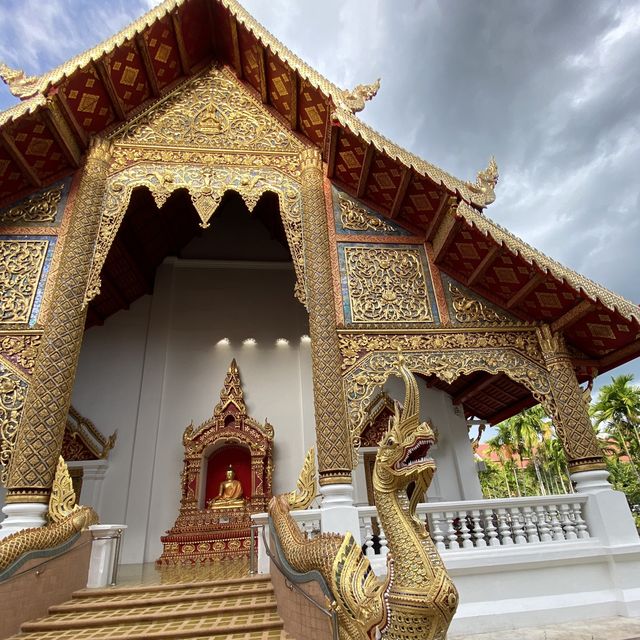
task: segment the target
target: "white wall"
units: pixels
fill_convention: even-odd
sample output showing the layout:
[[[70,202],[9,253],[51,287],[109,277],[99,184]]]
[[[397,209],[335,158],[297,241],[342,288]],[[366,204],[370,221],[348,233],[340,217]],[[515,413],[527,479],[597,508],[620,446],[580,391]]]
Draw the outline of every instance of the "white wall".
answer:
[[[179,476],[182,466],[182,433],[191,420],[197,426],[212,415],[229,363],[235,357],[239,366],[249,415],[262,422],[266,417],[275,427],[274,492],[292,490],[307,449],[315,444],[310,345],[300,337],[308,333],[306,310],[293,298],[294,274],[289,264],[184,260],[169,259],[158,268],[153,296],[147,296],[107,320],[104,326],[88,330],[82,348],[72,404],[106,435],[118,429],[117,444],[111,453],[98,507],[102,523],[127,523],[122,561],[129,563],[154,561],[161,553],[160,536],[173,525],[179,508]],[[439,468],[429,492],[430,500],[455,500],[481,497],[464,417],[456,414],[447,393],[427,388],[420,380],[423,418],[429,417],[440,431],[440,440],[434,452]],[[386,386],[392,396],[402,400],[405,392],[401,380],[393,377]],[[366,490],[362,491],[363,474],[360,468],[356,482],[356,502],[366,503]],[[276,346],[277,338],[287,338],[289,345]],[[255,338],[256,345],[243,345],[246,338]],[[217,344],[226,337],[229,345]]]
[[[427,493],[428,501],[433,502],[439,501],[474,500],[483,498],[472,449],[469,440],[466,422],[462,409],[452,405],[450,396],[444,392],[437,389],[427,387],[423,379],[417,378],[420,394],[420,416],[422,420],[430,420],[439,433],[437,445],[430,451],[437,465],[437,470]],[[355,502],[359,505],[368,504],[363,458],[361,454],[355,476]],[[404,384],[400,378],[394,376],[387,380],[384,386],[385,391],[393,398],[402,403],[404,399]]]
[[[306,449],[315,443],[309,344],[299,339],[308,332],[306,310],[293,298],[294,274],[288,265],[239,262],[235,267],[217,262],[169,260],[158,268],[153,296],[139,300],[129,310],[116,314],[102,326],[89,330],[83,345],[73,399],[74,405],[106,434],[118,427],[118,441],[110,457],[99,509],[102,522],[125,522],[129,527],[124,541],[123,562],[153,562],[161,553],[160,536],[173,525],[179,506],[179,475],[182,465],[182,432],[192,420],[196,426],[212,416],[229,363],[235,357],[239,366],[249,415],[262,422],[267,417],[275,429],[275,492],[293,489]],[[289,340],[289,345],[276,346],[277,337]],[[242,345],[245,338],[255,338],[256,345]],[[229,338],[229,345],[218,345],[222,338]]]

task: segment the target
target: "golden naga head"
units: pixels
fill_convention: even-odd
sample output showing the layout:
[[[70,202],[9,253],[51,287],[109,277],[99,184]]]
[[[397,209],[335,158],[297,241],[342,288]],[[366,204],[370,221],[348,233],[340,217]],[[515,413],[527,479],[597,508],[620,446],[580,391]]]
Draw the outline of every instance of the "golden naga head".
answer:
[[[383,467],[386,473],[399,480],[405,485],[420,478],[428,488],[436,468],[435,462],[429,455],[430,448],[436,443],[436,436],[430,421],[420,422],[419,417],[420,412],[419,393],[416,378],[406,366],[401,355],[399,369],[405,384],[405,399],[401,414],[396,403],[395,414],[388,430],[380,442],[376,465]]]

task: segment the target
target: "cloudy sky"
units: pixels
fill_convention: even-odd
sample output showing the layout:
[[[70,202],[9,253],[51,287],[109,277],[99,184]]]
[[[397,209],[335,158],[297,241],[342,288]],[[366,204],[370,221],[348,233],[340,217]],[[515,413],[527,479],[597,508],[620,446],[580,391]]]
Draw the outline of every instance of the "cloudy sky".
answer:
[[[339,86],[348,87],[382,77],[380,93],[361,115],[370,125],[403,146],[461,178],[472,179],[494,153],[501,169],[496,201],[487,211],[489,216],[550,255],[635,302],[640,300],[640,2],[633,0],[323,0],[244,0],[243,5],[286,45]],[[156,3],[149,0],[2,0],[0,7],[0,60],[37,75],[116,32]],[[0,90],[0,109],[16,101],[3,86]],[[621,368],[640,377],[640,361]],[[608,382],[608,374],[597,382]]]

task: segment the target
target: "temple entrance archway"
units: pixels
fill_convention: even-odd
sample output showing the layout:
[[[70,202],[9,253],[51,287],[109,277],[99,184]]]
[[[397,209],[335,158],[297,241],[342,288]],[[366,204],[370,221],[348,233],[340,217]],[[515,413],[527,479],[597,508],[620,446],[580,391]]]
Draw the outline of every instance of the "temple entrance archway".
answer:
[[[125,561],[155,560],[160,554],[160,537],[175,519],[179,498],[181,436],[175,426],[199,422],[211,414],[211,394],[220,386],[231,357],[236,357],[248,384],[249,404],[261,421],[267,416],[275,427],[277,481],[282,490],[295,483],[298,463],[313,440],[310,344],[300,340],[308,331],[306,311],[294,297],[296,274],[280,210],[280,196],[273,191],[260,193],[251,213],[240,193],[227,189],[205,229],[187,188],[175,189],[159,209],[148,187],[135,187],[102,267],[100,293],[88,304],[88,330],[81,355],[74,396],[100,425],[114,413],[118,413],[123,455],[130,457],[127,465],[117,458],[105,482],[105,502],[101,510],[109,520],[131,522],[130,530],[143,533],[130,535],[123,550]],[[216,451],[210,450],[200,459],[202,490],[197,492],[198,503],[207,503],[207,464]],[[113,288],[123,288],[130,299],[137,290],[142,297],[119,305]],[[147,271],[147,291],[143,291],[144,279],[129,292],[136,269]],[[251,493],[251,481],[243,482],[248,497]],[[130,342],[127,352],[118,345]],[[304,423],[307,433],[301,434],[300,423]],[[115,262],[124,261],[120,272]],[[275,345],[278,338],[289,344]],[[110,390],[99,395],[98,388]],[[130,305],[130,311],[117,311]],[[299,413],[304,404],[305,417]]]

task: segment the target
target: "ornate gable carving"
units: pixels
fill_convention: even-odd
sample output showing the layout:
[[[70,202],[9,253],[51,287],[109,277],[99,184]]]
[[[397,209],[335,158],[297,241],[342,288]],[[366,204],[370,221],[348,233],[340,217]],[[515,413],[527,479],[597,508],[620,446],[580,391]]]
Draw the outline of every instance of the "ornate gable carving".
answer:
[[[471,291],[452,279],[444,276],[445,292],[452,324],[456,325],[507,326],[524,325],[528,324],[513,316],[476,293]]]
[[[228,70],[212,68],[185,85],[180,86],[166,98],[118,131],[114,137],[116,143],[140,146],[233,150],[252,152],[288,152],[298,154],[303,148],[293,135],[282,126],[244,89],[239,85]]]

